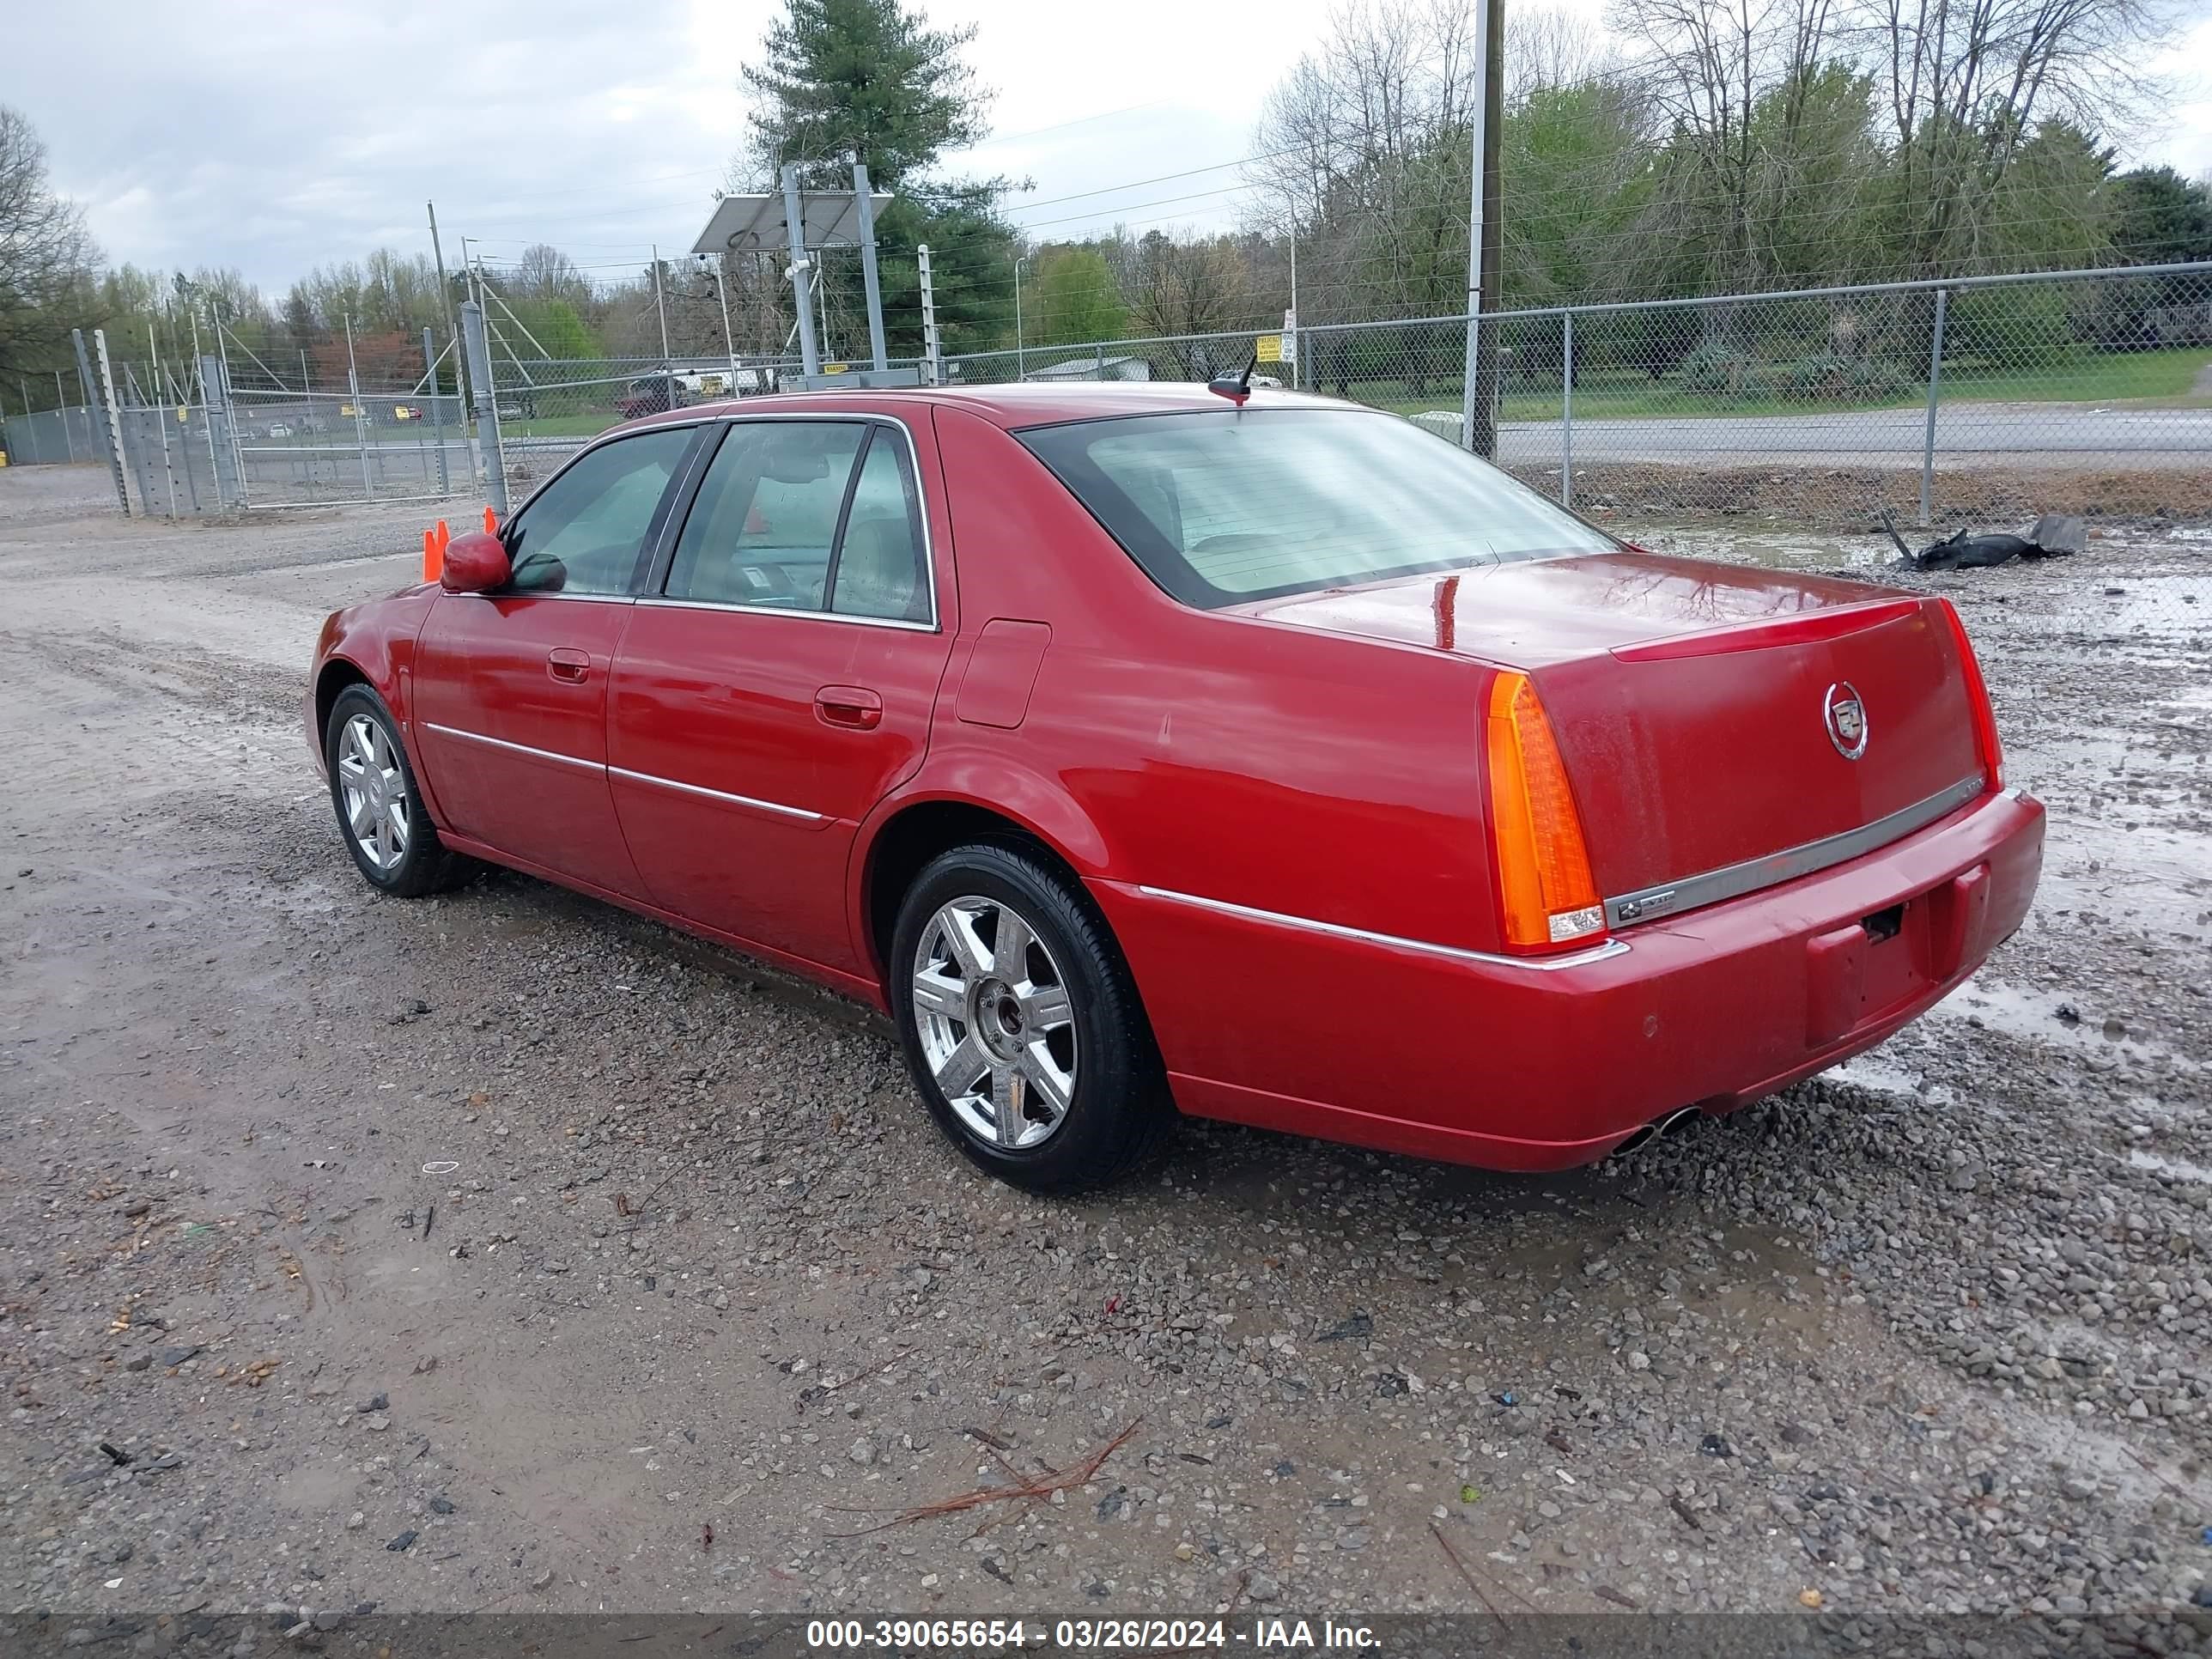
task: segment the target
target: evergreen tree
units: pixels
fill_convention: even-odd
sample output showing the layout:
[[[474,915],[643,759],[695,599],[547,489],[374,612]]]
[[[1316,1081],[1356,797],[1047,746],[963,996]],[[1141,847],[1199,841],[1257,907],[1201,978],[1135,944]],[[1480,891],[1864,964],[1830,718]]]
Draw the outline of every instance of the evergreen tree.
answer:
[[[939,30],[898,0],[787,0],[787,9],[764,38],[764,61],[743,71],[756,101],[749,114],[752,187],[774,191],[784,163],[798,163],[804,188],[848,191],[854,161],[866,165],[872,187],[896,198],[877,218],[883,309],[890,351],[895,356],[918,356],[923,347],[915,246],[929,245],[940,332],[946,353],[1012,343],[1013,230],[995,210],[1007,180],[933,182],[927,176],[943,152],[974,144],[987,132],[987,96],[960,56],[975,27]],[[848,250],[832,250],[822,262],[822,301],[829,346],[848,361],[865,356],[867,340],[860,259]]]
[[[985,135],[986,96],[959,54],[975,33],[975,27],[934,31],[898,0],[787,0],[787,14],[773,25],[764,40],[765,63],[744,67],[742,76],[760,100],[749,117],[756,158],[772,179],[787,162],[800,163],[802,182],[819,190],[848,188],[852,163],[865,162],[875,186],[891,191],[929,167],[944,150],[970,146]]]

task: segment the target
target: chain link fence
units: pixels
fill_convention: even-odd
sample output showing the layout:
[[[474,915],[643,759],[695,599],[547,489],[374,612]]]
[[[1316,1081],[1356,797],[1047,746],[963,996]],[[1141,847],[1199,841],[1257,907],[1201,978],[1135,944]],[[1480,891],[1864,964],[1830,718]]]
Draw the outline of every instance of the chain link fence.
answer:
[[[1594,518],[1632,525],[1731,518],[1818,529],[1865,530],[1886,513],[1901,525],[2012,525],[2048,511],[2111,518],[2212,520],[2212,264],[1510,311],[1480,319],[1491,369],[1468,398],[1466,318],[1318,324],[1291,336],[1238,331],[1030,346],[896,365],[954,386],[1029,381],[1200,380],[1259,362],[1255,379],[1356,401],[1401,414],[1457,442],[1468,421],[1502,466]],[[771,393],[799,369],[795,359],[738,356],[577,361],[547,357],[494,317],[485,319],[462,366],[424,331],[419,358],[368,385],[348,349],[273,365],[222,337],[183,379],[173,366],[149,382],[126,365],[112,376],[124,458],[139,510],[168,514],[465,495],[518,501],[591,437],[621,422],[695,404]],[[97,408],[8,417],[10,456],[19,462],[101,460]]]
[[[494,414],[508,495],[517,501],[592,436],[623,422],[692,404],[773,393],[801,368],[797,358],[686,357],[641,359],[550,359],[519,354],[493,319],[487,319],[489,358],[488,373],[495,393]]]
[[[76,404],[0,416],[0,451],[10,465],[25,465],[96,463],[100,460],[97,422],[90,407]]]
[[[2027,516],[2045,511],[2195,519],[2212,517],[2212,266],[2197,265],[1498,313],[1480,320],[1496,355],[1487,398],[1498,463],[1581,511],[1644,519],[1747,514],[1814,527],[1863,527],[1887,510],[1902,525]],[[1466,318],[1323,325],[1299,331],[1293,362],[1261,362],[1255,376],[1395,411],[1458,441],[1466,414]],[[945,363],[952,385],[1012,381],[1199,380],[1240,369],[1277,337],[1239,333],[1136,339],[971,355]]]

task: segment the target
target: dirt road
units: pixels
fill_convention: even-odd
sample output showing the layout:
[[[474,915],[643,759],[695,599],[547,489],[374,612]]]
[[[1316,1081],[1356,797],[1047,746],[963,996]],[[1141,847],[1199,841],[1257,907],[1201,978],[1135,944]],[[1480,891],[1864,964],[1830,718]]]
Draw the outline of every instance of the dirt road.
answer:
[[[296,724],[301,667],[324,611],[408,579],[420,508],[185,527],[115,520],[91,469],[0,471],[0,737],[13,776],[0,817],[0,1610],[48,1609],[55,1629],[191,1609],[756,1609],[974,1613],[1504,1608],[2033,1613],[2164,1634],[2212,1571],[2212,1133],[2204,964],[2212,932],[2212,544],[2169,536],[2105,539],[2072,564],[1945,577],[1982,645],[2021,781],[2051,804],[2050,872],[2036,916],[1960,998],[1844,1072],[1592,1173],[1517,1180],[1195,1124],[1144,1182],[1083,1203],[1041,1202],[985,1182],[940,1142],[868,1017],[554,888],[502,874],[434,902],[375,898],[349,866]],[[1001,1495],[925,1519],[904,1513],[989,1486]],[[1751,552],[1841,564],[1836,546]]]

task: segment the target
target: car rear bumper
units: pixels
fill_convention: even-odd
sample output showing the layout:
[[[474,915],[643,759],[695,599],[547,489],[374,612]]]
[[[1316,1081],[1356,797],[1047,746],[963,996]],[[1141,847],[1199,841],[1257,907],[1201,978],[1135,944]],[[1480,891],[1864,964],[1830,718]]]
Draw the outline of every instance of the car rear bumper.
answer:
[[[1103,880],[1091,884],[1134,972],[1183,1111],[1501,1170],[1559,1170],[1601,1158],[1651,1121],[1686,1105],[1722,1113],[1772,1092],[1880,1042],[1957,987],[2024,919],[2041,870],[2044,810],[2033,798],[2008,790],[1986,793],[1926,828],[1846,864],[1729,902],[1627,930],[1611,945],[1537,965],[1391,940],[1195,896]]]

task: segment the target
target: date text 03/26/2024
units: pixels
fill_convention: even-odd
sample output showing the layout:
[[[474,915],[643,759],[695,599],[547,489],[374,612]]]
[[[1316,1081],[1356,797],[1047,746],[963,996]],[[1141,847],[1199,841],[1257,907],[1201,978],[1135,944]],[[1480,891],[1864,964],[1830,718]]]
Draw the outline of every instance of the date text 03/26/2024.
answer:
[[[807,1648],[823,1651],[1010,1652],[1035,1648],[1078,1651],[1137,1652],[1242,1648],[1276,1653],[1372,1650],[1381,1646],[1378,1636],[1366,1625],[1333,1619],[1266,1618],[1239,1625],[1218,1618],[1194,1620],[1133,1619],[991,1620],[836,1620],[809,1621],[805,1633]]]

